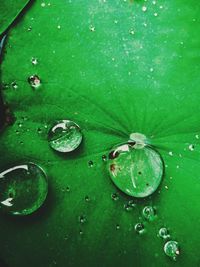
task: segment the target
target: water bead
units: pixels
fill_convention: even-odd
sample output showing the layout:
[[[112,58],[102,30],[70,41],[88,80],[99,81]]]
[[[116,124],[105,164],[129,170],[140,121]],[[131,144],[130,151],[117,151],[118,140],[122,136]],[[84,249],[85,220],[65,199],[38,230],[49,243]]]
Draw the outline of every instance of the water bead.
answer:
[[[162,179],[163,173],[163,162],[158,152],[148,145],[146,137],[144,135],[136,133],[131,135],[130,139],[127,143],[116,146],[110,151],[109,155],[109,159],[107,164],[107,168],[111,178],[115,185],[122,191],[128,195],[139,198],[146,197],[154,193],[160,184]]]
[[[48,191],[48,183],[46,175],[42,169],[37,165],[33,163],[26,163],[26,164],[14,166],[0,173],[0,209],[5,212],[15,215],[27,215],[32,213],[38,209],[42,205],[46,198]]]
[[[177,256],[179,256],[180,252],[179,245],[177,241],[173,241],[171,240],[167,242],[166,242],[164,246],[164,251],[166,255],[174,260],[176,260]]]
[[[150,206],[146,206],[146,208],[145,206],[142,212],[143,217],[147,220],[149,221],[153,221],[155,217],[156,213],[155,214],[155,210],[154,208]]]
[[[39,86],[40,88],[41,82],[41,81],[38,75],[33,75],[29,77],[28,80],[28,81],[32,88],[37,89]]]
[[[160,227],[159,233],[159,237],[163,238],[161,239],[166,239],[170,237],[168,229],[164,227],[162,227],[161,229]]]
[[[144,224],[140,223],[137,223],[135,226],[135,230],[138,234],[142,234],[144,232],[145,228],[144,229]]]
[[[75,122],[68,120],[60,120],[59,122],[58,120],[50,130],[48,135],[48,139],[50,147],[56,151],[65,153],[73,151],[77,148],[78,148],[82,141],[82,134],[80,128]]]

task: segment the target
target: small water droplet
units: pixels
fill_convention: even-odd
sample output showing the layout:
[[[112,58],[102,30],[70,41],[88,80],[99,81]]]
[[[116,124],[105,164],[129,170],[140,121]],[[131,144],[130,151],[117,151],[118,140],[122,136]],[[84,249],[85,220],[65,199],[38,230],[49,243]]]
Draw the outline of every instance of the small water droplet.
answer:
[[[85,215],[81,215],[80,217],[79,215],[79,222],[82,224],[86,223],[87,219]]]
[[[48,190],[48,185],[47,178],[44,172],[38,165],[31,163],[15,166],[0,173],[0,205],[1,209],[7,213],[18,215],[25,215],[33,213],[35,211],[42,205],[46,198]]]
[[[136,32],[132,29],[128,32],[132,35],[136,34],[134,33]]]
[[[28,81],[32,88],[37,89],[39,86],[40,88],[41,82],[41,81],[38,75],[33,75],[29,77],[28,80]]]
[[[194,151],[194,145],[192,144],[190,144],[188,148],[189,148],[190,151]]]
[[[112,200],[117,201],[119,199],[119,195],[117,193],[113,193],[111,196]]]
[[[151,206],[148,206],[144,207],[144,208],[142,212],[143,217],[147,220],[149,221],[153,221],[155,218],[156,212],[155,214],[155,209]]]
[[[120,225],[118,223],[116,226],[117,231],[118,230],[120,229]]]
[[[143,6],[142,9],[143,12],[146,12],[147,11],[147,7],[145,6]]]
[[[82,134],[80,128],[75,122],[68,120],[60,120],[55,123],[53,127],[49,130],[48,139],[50,147],[54,149],[56,151],[66,153],[64,152],[69,152],[73,151],[77,148],[78,148],[81,143],[82,139]]]
[[[168,229],[164,227],[163,227],[159,229],[159,237],[163,238],[161,239],[166,239],[170,237]]]
[[[37,58],[33,58],[32,57],[31,62],[33,65],[37,65],[38,63],[38,62]]]
[[[11,83],[12,88],[16,90],[18,87],[17,83],[15,81]]]
[[[106,155],[102,155],[102,161],[105,161],[103,162],[107,161],[107,156]]]
[[[124,203],[124,209],[127,211],[131,211],[134,207],[135,209],[136,205],[134,201],[132,200],[128,201],[125,205]]]
[[[95,32],[95,26],[91,25],[90,26],[89,28],[91,32]]]
[[[164,246],[164,251],[166,255],[174,260],[176,260],[180,253],[179,245],[177,241],[173,241],[171,240],[167,242],[166,242]]]
[[[89,196],[85,196],[85,201],[88,202],[90,201],[90,197]]]
[[[132,135],[135,141],[130,141],[127,143],[114,147],[109,154],[109,159],[107,164],[109,173],[112,180],[118,188],[128,195],[141,198],[151,195],[157,189],[161,182],[163,174],[163,162],[159,153],[152,148],[146,144],[146,138],[142,135],[139,137],[143,137],[138,139],[138,135]]]
[[[143,233],[145,229],[144,224],[140,223],[137,223],[135,226],[135,230],[138,234],[142,234]]]
[[[88,160],[88,165],[89,167],[93,167],[94,164],[92,160],[90,160],[89,162]]]

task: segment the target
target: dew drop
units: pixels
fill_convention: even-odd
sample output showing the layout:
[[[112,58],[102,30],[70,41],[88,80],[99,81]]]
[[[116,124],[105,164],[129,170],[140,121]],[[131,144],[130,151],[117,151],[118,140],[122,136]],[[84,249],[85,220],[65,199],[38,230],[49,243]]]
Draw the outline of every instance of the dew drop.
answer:
[[[33,65],[37,65],[38,63],[38,62],[37,58],[33,58],[32,57],[31,62]]]
[[[89,167],[93,167],[94,164],[92,160],[90,160],[89,162],[88,160],[88,165]]]
[[[82,225],[83,224],[87,221],[87,219],[85,215],[81,215],[80,217],[79,215],[79,221]]]
[[[102,155],[102,161],[105,161],[103,162],[107,161],[107,156],[106,155]]]
[[[144,207],[144,208],[142,212],[143,217],[147,220],[149,221],[153,221],[155,217],[156,213],[155,214],[155,209],[151,206],[148,206]]]
[[[176,260],[180,253],[179,245],[177,241],[173,241],[171,240],[167,242],[166,242],[164,246],[164,251],[166,255],[174,260]]]
[[[142,9],[143,12],[146,12],[147,11],[147,7],[145,6],[143,6]]]
[[[170,237],[168,229],[164,227],[163,227],[159,229],[159,237],[163,238],[161,239],[166,239]]]
[[[39,86],[40,88],[41,82],[41,81],[38,75],[33,75],[29,77],[28,80],[28,81],[32,88],[37,89]]]
[[[134,201],[132,200],[128,201],[125,205],[124,203],[124,209],[127,211],[131,211],[134,207],[135,209],[136,205]]]
[[[46,175],[42,169],[37,165],[33,163],[26,163],[28,164],[18,165],[8,169],[0,173],[0,208],[7,213],[15,215],[27,215],[32,213],[38,209],[42,205],[46,198],[48,190],[48,184]]]
[[[109,154],[109,158],[107,166],[110,176],[115,185],[122,191],[128,195],[141,198],[146,197],[152,194],[157,189],[161,182],[163,174],[163,163],[161,158],[158,152],[151,147],[146,144],[146,140],[142,134],[138,140],[138,133],[134,142],[133,139],[134,138],[133,134],[130,142],[114,147]]]
[[[118,223],[116,226],[116,230],[119,230],[120,229],[120,225]]]
[[[12,88],[16,90],[18,87],[17,83],[16,82],[12,82],[11,84]]]
[[[82,139],[82,134],[80,128],[75,122],[68,120],[60,120],[59,122],[58,120],[50,130],[48,136],[48,140],[50,147],[56,151],[66,153],[64,152],[69,152],[73,151],[77,148],[78,148],[81,143]]]
[[[135,230],[138,234],[142,234],[143,233],[145,229],[144,224],[140,223],[137,223],[135,226]]]
[[[89,196],[85,196],[85,201],[88,202],[90,201],[90,197]]]
[[[119,199],[119,195],[117,193],[113,193],[111,196],[112,200],[117,201]]]

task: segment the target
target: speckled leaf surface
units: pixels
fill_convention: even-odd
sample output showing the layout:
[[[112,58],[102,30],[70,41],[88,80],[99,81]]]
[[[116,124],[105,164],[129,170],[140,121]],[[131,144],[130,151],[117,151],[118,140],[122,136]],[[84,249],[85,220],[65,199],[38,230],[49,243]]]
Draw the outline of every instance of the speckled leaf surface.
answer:
[[[11,267],[32,266],[44,267],[55,266],[63,267],[68,266],[140,267],[149,266],[199,266],[199,239],[200,207],[199,202],[200,186],[199,141],[200,129],[199,80],[200,61],[199,47],[200,43],[199,4],[197,0],[167,1],[162,0],[154,1],[93,1],[73,1],[55,0],[44,2],[37,0],[16,26],[11,29],[5,46],[1,70],[2,91],[5,102],[13,113],[15,118],[14,124],[6,126],[0,134],[1,170],[19,162],[28,161],[37,163],[46,171],[49,181],[49,192],[47,200],[42,208],[31,216],[18,218],[2,215],[0,219],[0,242],[1,256]],[[132,132],[144,133],[164,159],[165,172],[161,186],[151,197],[140,200],[134,199],[136,206],[128,212],[123,208],[131,198],[120,192],[111,181],[102,157],[116,144],[126,142]],[[73,153],[65,155],[55,153],[49,146],[47,139],[48,131],[54,122],[61,119],[71,119],[80,125],[84,138],[81,147]],[[161,226],[169,227],[172,238],[180,243],[181,256],[174,262],[165,256],[163,250],[164,243],[157,235]],[[152,222],[144,222],[146,233],[140,236],[135,233],[134,225],[142,220],[141,211],[146,204],[155,206],[158,218]],[[34,90],[27,81],[30,75],[39,75],[42,85]],[[112,200],[111,195],[116,192],[120,195],[117,201]],[[83,215],[87,218],[82,225],[78,218]],[[31,58],[37,58],[38,64],[31,64]],[[87,165],[90,159],[94,163],[92,168]],[[17,83],[17,88],[13,88],[12,82]],[[146,11],[142,10],[143,5],[147,7]]]

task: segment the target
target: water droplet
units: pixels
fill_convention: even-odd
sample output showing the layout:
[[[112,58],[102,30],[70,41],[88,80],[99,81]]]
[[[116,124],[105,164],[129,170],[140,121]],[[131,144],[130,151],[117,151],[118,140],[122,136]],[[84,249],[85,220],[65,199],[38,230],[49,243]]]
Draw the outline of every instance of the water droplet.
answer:
[[[103,162],[107,161],[107,156],[106,155],[102,155],[102,161],[105,161]]]
[[[147,7],[145,6],[143,6],[142,9],[143,12],[146,12],[147,11]]]
[[[83,224],[87,221],[87,219],[85,215],[81,215],[80,217],[79,215],[79,221],[82,225]]]
[[[152,206],[148,206],[144,207],[144,208],[142,212],[143,217],[147,220],[149,221],[153,221],[155,218],[155,213],[156,215],[155,210]]]
[[[38,62],[37,58],[33,58],[32,57],[31,62],[33,65],[37,65],[38,63]]]
[[[189,148],[190,151],[194,151],[194,145],[192,144],[190,144],[188,148]]]
[[[135,230],[138,234],[142,234],[143,233],[145,229],[144,224],[140,223],[137,223],[135,226]]]
[[[145,197],[151,195],[157,189],[161,182],[163,174],[163,163],[161,158],[157,151],[155,151],[152,147],[148,146],[140,139],[139,141],[134,141],[114,147],[109,154],[109,160],[107,165],[110,176],[116,186],[122,191],[127,194],[131,196],[138,197]]]
[[[43,203],[46,198],[48,190],[48,185],[47,178],[44,172],[38,165],[31,163],[15,166],[11,168],[0,173],[0,208],[4,211],[16,215],[25,215],[30,214],[37,210]]]
[[[89,28],[91,32],[95,32],[95,26],[91,25],[90,26]]]
[[[59,152],[69,152],[73,151],[77,148],[78,148],[82,140],[82,134],[80,128],[75,122],[68,120],[60,120],[62,121],[57,121],[54,126],[50,129],[48,136],[49,145],[55,150]]]
[[[119,224],[117,224],[116,227],[117,230],[121,229],[120,228]]]
[[[164,250],[165,254],[174,260],[176,260],[177,256],[179,256],[180,252],[179,246],[178,242],[174,241],[171,240],[171,241],[166,242],[164,246]]]
[[[134,33],[136,32],[132,29],[128,32],[132,35],[136,34]]]
[[[90,197],[89,196],[85,196],[85,201],[88,202],[90,201]]]
[[[89,167],[93,167],[94,164],[92,160],[90,160],[89,162],[88,160],[88,165]]]
[[[159,233],[159,237],[163,238],[161,239],[166,239],[170,237],[168,229],[164,227],[162,227],[161,229],[160,227]]]
[[[40,76],[34,75],[30,76],[30,78],[29,76],[28,81],[32,88],[37,89],[39,86],[40,88],[41,82],[41,81],[39,77]]]
[[[134,207],[135,209],[136,205],[133,200],[129,200],[131,201],[128,201],[128,203],[124,204],[124,209],[127,211],[131,211]]]
[[[112,200],[117,201],[119,199],[119,195],[117,193],[113,193],[111,196]]]
[[[11,84],[12,88],[16,90],[18,87],[17,83],[16,82],[12,82]]]

